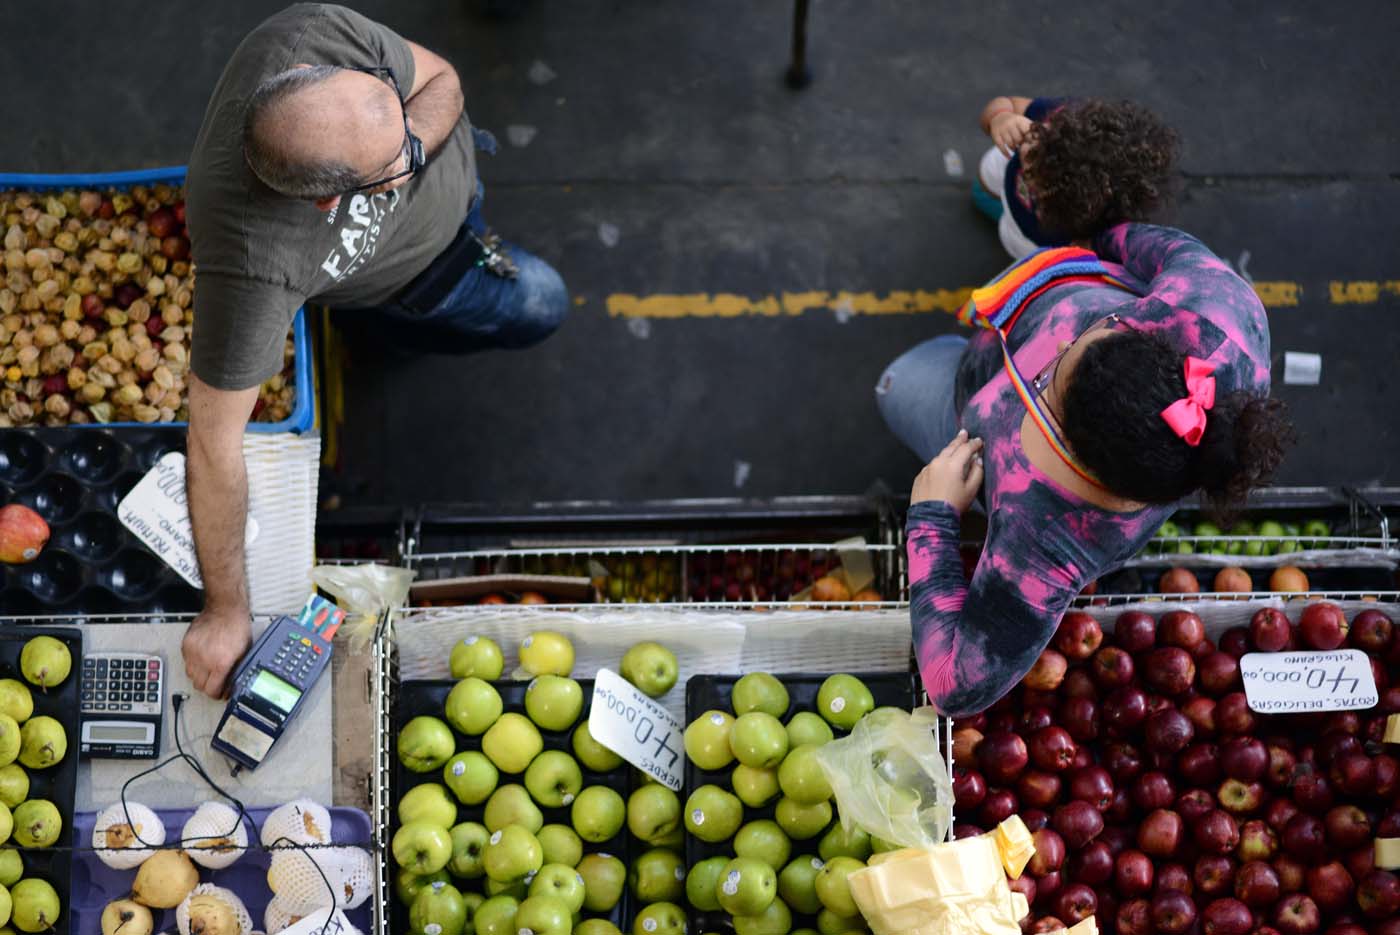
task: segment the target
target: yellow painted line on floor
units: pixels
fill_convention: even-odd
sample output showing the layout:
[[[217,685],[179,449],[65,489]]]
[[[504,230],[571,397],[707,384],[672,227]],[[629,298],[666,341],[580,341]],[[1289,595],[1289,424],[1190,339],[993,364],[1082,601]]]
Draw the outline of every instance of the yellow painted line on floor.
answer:
[[[1400,296],[1400,280],[1378,281],[1359,280],[1361,281],[1330,281],[1329,286],[1329,297],[1333,305],[1373,304],[1379,302],[1383,294],[1393,296]]]
[[[1302,290],[1300,284],[1290,281],[1260,281],[1256,280],[1252,284],[1255,291],[1266,308],[1295,307],[1299,305],[1299,301]]]

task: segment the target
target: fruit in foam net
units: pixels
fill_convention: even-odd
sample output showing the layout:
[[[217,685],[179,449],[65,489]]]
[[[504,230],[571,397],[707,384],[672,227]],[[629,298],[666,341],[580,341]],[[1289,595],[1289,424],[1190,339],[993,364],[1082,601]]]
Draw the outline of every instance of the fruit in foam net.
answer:
[[[72,662],[71,654],[67,646],[57,639],[47,636],[38,636],[27,641],[21,652],[20,661],[20,669],[26,680],[43,689],[61,684],[69,675]]]
[[[153,908],[176,908],[199,883],[198,869],[181,850],[159,850],[141,864],[132,887],[132,898],[143,905]]]
[[[196,887],[176,909],[177,927],[182,935],[248,935],[252,930],[251,918],[241,899],[233,892],[225,888],[206,883]]]
[[[520,644],[519,657],[522,668],[532,676],[553,675],[566,677],[570,675],[575,661],[575,653],[572,643],[562,634],[552,631],[539,631],[526,637]]]
[[[148,908],[130,899],[119,899],[111,902],[104,907],[100,920],[102,935],[151,935],[154,929],[154,920]]]
[[[284,804],[273,810],[265,820],[260,833],[260,841],[264,847],[270,847],[279,839],[302,844],[331,843],[331,821],[329,810],[310,799],[302,798]]]
[[[223,869],[234,863],[246,852],[248,844],[247,830],[237,811],[223,802],[204,802],[186,823],[182,831],[181,840],[186,846],[186,853],[198,864],[209,869]]]
[[[658,698],[666,694],[676,683],[678,676],[678,660],[673,652],[656,642],[647,641],[635,645],[628,649],[621,659],[620,672],[621,676],[652,698]]]
[[[106,866],[121,870],[134,869],[152,854],[151,848],[165,844],[166,830],[162,821],[148,806],[134,802],[123,803],[118,802],[101,812],[95,822],[91,841],[98,857]]]
[[[11,564],[27,563],[38,557],[50,535],[49,526],[41,516],[33,510],[20,504],[9,504],[0,508],[0,562]]]
[[[52,846],[57,840],[62,830],[62,818],[57,808],[52,802],[45,800],[29,800],[20,804],[13,812],[14,829],[13,836],[15,843],[22,847],[31,848],[44,848]]]
[[[10,921],[15,928],[28,933],[44,932],[53,928],[59,919],[62,911],[62,903],[53,886],[43,879],[30,878],[19,881],[10,891],[12,909]]]
[[[464,638],[454,645],[450,655],[449,665],[452,677],[456,679],[474,677],[490,682],[500,678],[504,670],[504,658],[499,645],[493,640],[487,637],[473,635]]]

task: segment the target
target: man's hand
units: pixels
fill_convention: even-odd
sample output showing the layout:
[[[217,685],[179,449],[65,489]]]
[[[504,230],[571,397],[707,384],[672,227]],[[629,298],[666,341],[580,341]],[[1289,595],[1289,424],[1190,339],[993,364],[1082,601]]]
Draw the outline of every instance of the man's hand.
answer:
[[[182,641],[182,651],[186,665],[186,673],[195,688],[213,698],[227,698],[229,677],[252,643],[251,620],[244,611],[226,612],[206,610],[190,624]]]
[[[1033,124],[1028,118],[1021,114],[1003,111],[991,119],[989,133],[994,143],[1008,158],[1017,150],[1027,137]]]
[[[983,446],[982,439],[969,439],[965,430],[961,431],[918,475],[913,486],[911,504],[928,501],[946,501],[960,513],[964,512],[972,502],[981,486],[984,472],[980,452]]]

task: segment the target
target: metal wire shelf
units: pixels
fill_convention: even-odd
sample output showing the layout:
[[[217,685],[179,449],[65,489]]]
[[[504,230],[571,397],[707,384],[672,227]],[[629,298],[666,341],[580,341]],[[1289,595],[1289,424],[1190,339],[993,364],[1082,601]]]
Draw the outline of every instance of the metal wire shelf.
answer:
[[[1164,603],[1173,604],[1218,601],[1240,602],[1277,600],[1373,601],[1380,603],[1400,603],[1400,591],[1390,590],[1312,590],[1305,592],[1281,592],[1275,591],[1237,592],[1155,593],[1098,594],[1090,596],[1078,596],[1073,603],[1073,607],[1097,607],[1147,603]]]

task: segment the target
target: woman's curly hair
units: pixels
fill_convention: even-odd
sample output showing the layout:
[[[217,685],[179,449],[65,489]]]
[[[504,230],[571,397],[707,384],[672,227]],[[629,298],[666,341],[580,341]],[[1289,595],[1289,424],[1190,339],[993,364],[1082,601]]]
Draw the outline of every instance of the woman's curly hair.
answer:
[[[1179,148],[1178,134],[1147,109],[1130,101],[1111,102],[1085,98],[1068,103],[1031,128],[1025,153],[1023,175],[1034,197],[1037,217],[1046,231],[1067,241],[1087,239],[1118,222],[1148,220],[1152,214],[1171,200]]]

